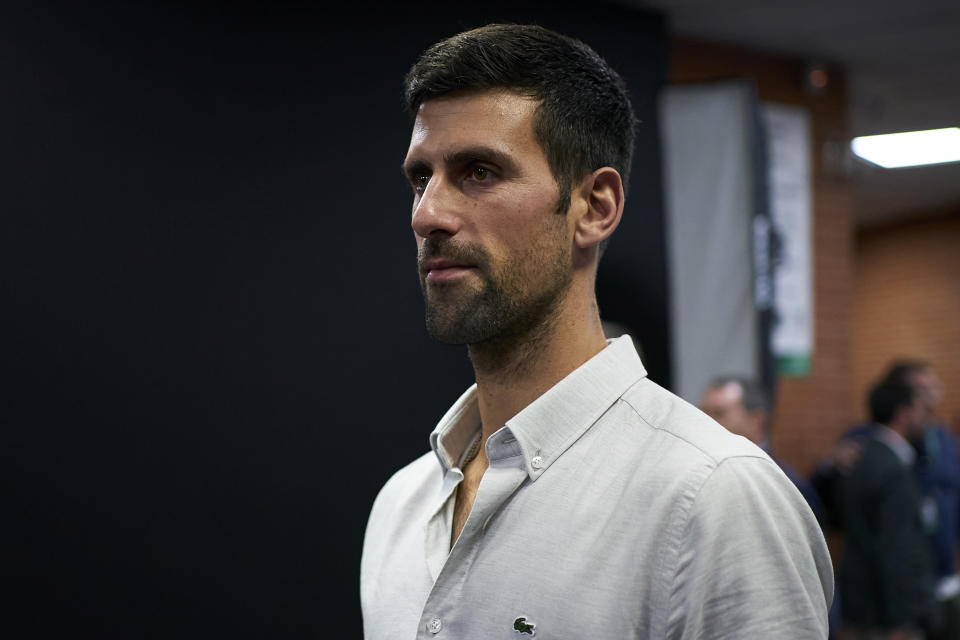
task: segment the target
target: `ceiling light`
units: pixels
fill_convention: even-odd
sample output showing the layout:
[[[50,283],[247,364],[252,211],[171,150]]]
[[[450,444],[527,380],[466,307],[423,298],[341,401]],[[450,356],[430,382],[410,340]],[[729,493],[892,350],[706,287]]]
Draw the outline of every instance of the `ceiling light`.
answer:
[[[897,168],[960,161],[960,127],[857,137],[852,140],[851,148],[857,156],[885,168]]]

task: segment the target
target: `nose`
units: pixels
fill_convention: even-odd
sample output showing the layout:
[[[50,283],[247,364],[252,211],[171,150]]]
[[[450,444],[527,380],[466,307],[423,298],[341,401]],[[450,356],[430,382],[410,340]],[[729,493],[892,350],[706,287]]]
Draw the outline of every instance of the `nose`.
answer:
[[[459,231],[463,221],[459,214],[462,196],[442,175],[434,175],[429,180],[424,190],[414,202],[412,215],[411,226],[417,236],[424,238],[441,233],[453,236]]]

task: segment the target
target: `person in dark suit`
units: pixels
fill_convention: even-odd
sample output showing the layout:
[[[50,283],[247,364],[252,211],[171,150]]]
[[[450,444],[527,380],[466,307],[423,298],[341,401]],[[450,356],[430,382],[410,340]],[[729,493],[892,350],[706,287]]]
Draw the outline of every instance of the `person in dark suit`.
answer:
[[[922,518],[922,498],[913,469],[917,454],[910,442],[923,433],[923,414],[921,402],[915,388],[896,380],[884,380],[872,389],[869,396],[870,413],[875,425],[871,435],[864,443],[855,467],[842,485],[841,505],[846,532],[844,550],[839,569],[839,588],[845,637],[855,640],[881,638],[892,640],[920,638],[935,624],[934,582],[930,555]]]
[[[890,363],[882,379],[900,382],[913,388],[918,397],[924,427],[922,436],[910,440],[918,455],[912,468],[922,496],[925,533],[929,544],[936,583],[937,612],[938,627],[928,634],[928,640],[960,640],[960,571],[956,562],[960,553],[960,446],[952,430],[937,418],[936,411],[943,394],[943,384],[929,361],[915,358],[900,358]],[[872,436],[875,426],[871,420],[851,428],[838,439],[831,452],[819,464],[811,479],[825,508],[827,531],[842,534],[844,527],[841,498],[843,482],[856,465],[863,446]],[[839,606],[839,595],[835,600],[835,606]]]

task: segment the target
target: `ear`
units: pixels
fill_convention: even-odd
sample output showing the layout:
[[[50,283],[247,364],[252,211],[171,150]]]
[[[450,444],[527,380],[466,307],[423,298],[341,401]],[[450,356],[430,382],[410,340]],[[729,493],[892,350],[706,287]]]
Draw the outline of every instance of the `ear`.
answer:
[[[618,172],[610,167],[601,167],[584,178],[580,185],[579,194],[587,206],[581,209],[582,213],[575,222],[574,239],[577,247],[584,249],[597,246],[612,234],[621,220],[625,199],[622,181]]]

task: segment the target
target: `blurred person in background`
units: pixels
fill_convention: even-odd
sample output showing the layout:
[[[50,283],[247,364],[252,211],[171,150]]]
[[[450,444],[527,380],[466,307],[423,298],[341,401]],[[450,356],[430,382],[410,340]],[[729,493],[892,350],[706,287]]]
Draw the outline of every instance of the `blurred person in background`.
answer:
[[[771,422],[770,417],[771,409],[769,396],[761,385],[751,378],[735,375],[722,375],[712,379],[701,399],[700,406],[702,410],[732,433],[743,436],[757,445],[774,460],[792,482],[796,485],[816,516],[819,522],[823,523],[823,508],[817,493],[809,481],[773,454],[770,440]]]
[[[929,362],[917,359],[899,359],[889,365],[882,379],[908,385],[917,393],[918,418],[922,427],[910,441],[916,455],[912,468],[921,496],[920,512],[930,550],[936,586],[936,597],[938,605],[937,626],[931,630],[930,638],[934,640],[960,640],[960,577],[957,566],[957,558],[960,551],[960,453],[955,434],[937,419],[936,409],[943,397],[943,386]],[[872,436],[876,426],[873,421],[852,428],[840,438],[829,455],[821,462],[811,480],[824,505],[828,527],[842,533],[846,530],[841,500],[843,484],[858,462],[863,446]]]
[[[856,464],[843,481],[839,501],[845,524],[845,542],[838,577],[844,627],[842,638],[852,640],[903,640],[923,639],[935,626],[936,611],[932,565],[922,512],[923,499],[914,469],[917,454],[910,442],[921,438],[924,430],[922,400],[916,388],[895,379],[884,379],[871,390],[868,401],[873,425],[871,433],[861,446]]]

